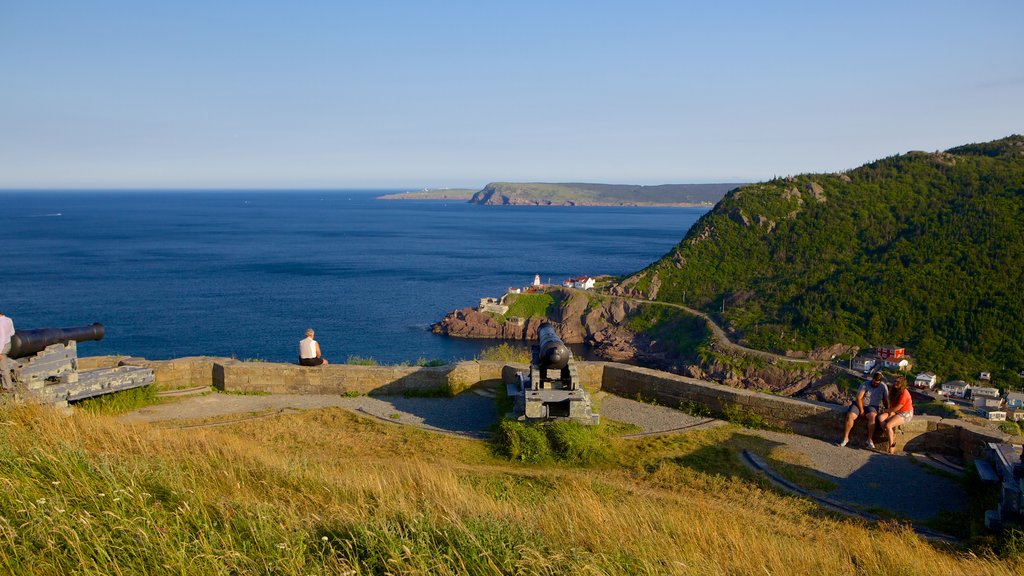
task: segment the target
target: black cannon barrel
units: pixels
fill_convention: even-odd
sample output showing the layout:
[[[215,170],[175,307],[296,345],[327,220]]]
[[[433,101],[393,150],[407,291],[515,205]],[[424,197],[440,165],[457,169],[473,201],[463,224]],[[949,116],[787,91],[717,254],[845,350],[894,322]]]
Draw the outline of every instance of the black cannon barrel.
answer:
[[[104,326],[100,323],[94,323],[87,326],[64,328],[48,328],[29,330],[16,330],[11,339],[11,348],[8,354],[9,358],[19,358],[28,356],[36,353],[55,343],[66,343],[72,340],[79,342],[84,341],[98,341],[104,337]]]
[[[550,323],[545,322],[541,324],[538,330],[539,341],[538,366],[547,369],[561,369],[567,366],[572,355],[570,351],[556,333],[553,327]]]

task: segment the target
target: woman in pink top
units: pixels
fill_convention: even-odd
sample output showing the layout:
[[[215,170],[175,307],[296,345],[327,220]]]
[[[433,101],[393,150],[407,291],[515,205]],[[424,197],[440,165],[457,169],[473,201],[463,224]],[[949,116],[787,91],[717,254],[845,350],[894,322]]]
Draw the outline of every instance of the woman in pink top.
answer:
[[[879,422],[885,429],[889,441],[888,454],[895,454],[896,448],[896,443],[894,435],[894,429],[902,424],[910,422],[913,416],[913,408],[911,395],[907,387],[907,382],[905,376],[898,376],[890,394],[890,401],[888,410],[879,416]]]

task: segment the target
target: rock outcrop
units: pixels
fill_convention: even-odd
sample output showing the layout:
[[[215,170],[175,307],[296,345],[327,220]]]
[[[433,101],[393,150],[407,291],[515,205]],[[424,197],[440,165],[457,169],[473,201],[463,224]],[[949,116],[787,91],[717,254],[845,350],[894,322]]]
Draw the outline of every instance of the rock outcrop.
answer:
[[[614,361],[633,360],[641,357],[650,358],[662,356],[647,338],[631,331],[625,325],[628,317],[639,305],[621,299],[601,298],[588,298],[586,294],[565,289],[559,289],[551,292],[557,304],[547,320],[553,324],[563,341],[569,344],[586,344],[593,347],[598,356]],[[499,319],[493,315],[480,312],[472,308],[464,308],[450,313],[431,327],[434,333],[453,337],[516,340],[536,340],[538,327],[545,319],[537,317],[526,319]]]

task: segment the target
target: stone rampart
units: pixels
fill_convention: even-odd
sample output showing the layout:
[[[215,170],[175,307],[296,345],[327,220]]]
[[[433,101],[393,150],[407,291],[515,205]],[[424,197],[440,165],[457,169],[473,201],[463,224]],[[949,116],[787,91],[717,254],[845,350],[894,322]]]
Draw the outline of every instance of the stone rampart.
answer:
[[[750,391],[634,366],[605,363],[601,375],[601,390],[617,395],[651,401],[674,408],[703,407],[720,414],[756,420],[773,427],[828,441],[835,441],[841,438],[847,407]],[[997,430],[954,419],[918,415],[909,423],[902,426],[902,433],[897,434],[897,448],[943,454],[970,459],[984,456],[988,442],[1006,442],[1010,437]],[[863,439],[866,431],[862,420],[858,420],[850,437]],[[875,443],[886,442],[881,427],[876,427]]]
[[[169,360],[148,360],[141,358],[129,358],[119,361],[120,365],[143,367],[152,369],[155,377],[154,384],[161,390],[173,390],[212,385],[215,365],[226,362],[236,362],[228,358],[199,356],[178,358]]]
[[[314,367],[303,367],[299,365],[228,360],[214,363],[213,385],[219,389],[238,392],[329,394],[409,394],[458,393],[481,381],[501,379],[502,363],[469,361],[438,367],[394,366],[370,366],[339,364]]]
[[[529,366],[496,362],[468,361],[439,367],[335,365],[304,367],[293,364],[242,361],[213,357],[190,357],[163,361],[152,361],[136,358],[118,359],[118,364],[153,368],[156,386],[162,390],[206,386],[236,392],[329,394],[359,394],[458,393],[481,381],[492,380],[512,381],[518,371],[528,371]],[[636,366],[604,362],[577,362],[577,371],[582,385],[586,388],[683,409],[700,408],[722,415],[760,422],[772,427],[832,442],[841,437],[846,407],[746,390]],[[997,430],[955,419],[919,415],[903,427],[897,438],[898,448],[947,454],[971,459],[984,455],[988,442],[1007,442],[1009,437]],[[864,422],[859,420],[851,436],[856,439],[864,438]],[[111,363],[111,357],[92,361],[100,367]],[[876,443],[885,441],[880,426],[876,434]]]

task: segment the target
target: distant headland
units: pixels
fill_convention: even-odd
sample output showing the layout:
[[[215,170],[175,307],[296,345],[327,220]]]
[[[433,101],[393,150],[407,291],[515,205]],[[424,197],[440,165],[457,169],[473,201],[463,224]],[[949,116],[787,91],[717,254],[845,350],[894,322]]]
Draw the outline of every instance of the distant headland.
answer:
[[[568,183],[530,183],[492,182],[480,190],[444,188],[385,195],[377,198],[384,200],[466,200],[471,203],[483,205],[566,206],[654,206],[711,207],[730,191],[741,185],[737,183],[689,184],[671,184],[650,186],[622,184]]]

